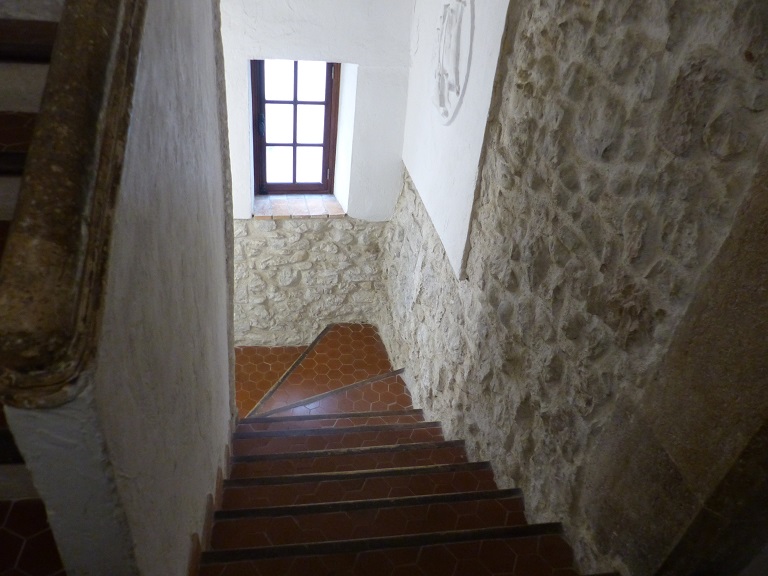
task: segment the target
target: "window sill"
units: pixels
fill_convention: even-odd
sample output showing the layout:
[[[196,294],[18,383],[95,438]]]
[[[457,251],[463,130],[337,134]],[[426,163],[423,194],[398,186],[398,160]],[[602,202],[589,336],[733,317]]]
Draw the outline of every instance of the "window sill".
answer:
[[[340,204],[333,195],[293,195],[272,195],[256,196],[254,204],[254,214],[253,218],[257,220],[310,218],[314,219],[331,218],[343,218],[345,214]]]

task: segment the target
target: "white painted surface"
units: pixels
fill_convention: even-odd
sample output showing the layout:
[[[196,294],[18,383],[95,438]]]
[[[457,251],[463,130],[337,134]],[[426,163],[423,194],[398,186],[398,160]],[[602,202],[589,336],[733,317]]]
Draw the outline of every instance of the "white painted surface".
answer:
[[[87,373],[79,379],[84,389],[74,401],[58,408],[49,410],[22,410],[5,406],[6,415],[18,446],[32,474],[35,486],[46,505],[49,523],[55,536],[60,554],[68,574],[76,575],[107,574],[118,576],[134,576],[138,574],[133,556],[132,544],[125,514],[115,489],[113,469],[109,462],[104,434],[96,414],[92,374]]]
[[[234,218],[251,218],[252,212],[253,177],[252,172],[250,92],[249,60],[277,58],[318,60],[358,64],[358,74],[353,151],[351,158],[348,205],[349,215],[370,220],[385,220],[391,216],[401,185],[401,166],[389,159],[401,152],[406,100],[402,82],[409,65],[410,22],[414,0],[266,0],[246,3],[239,0],[222,0],[222,30],[225,58],[234,209]],[[379,166],[381,158],[385,158],[386,169]],[[365,123],[376,112],[373,124]],[[386,113],[388,122],[379,121]]]
[[[348,212],[351,177],[351,162],[354,143],[354,133],[356,109],[356,101],[358,74],[358,64],[343,64],[341,72],[339,98],[339,109],[337,129],[336,157],[334,183],[334,194],[345,212]]]
[[[468,81],[462,104],[451,124],[444,125],[434,105],[436,53],[439,19],[445,0],[417,0],[412,25],[412,66],[410,71],[403,153],[403,159],[439,235],[455,273],[460,275],[478,176],[478,168],[487,121],[492,91],[509,0],[480,0],[474,4],[474,34]]]
[[[129,522],[141,575],[186,576],[192,534],[201,531],[205,519],[207,495],[215,492],[217,471],[226,467],[225,455],[233,415],[230,407],[228,313],[227,256],[225,197],[215,60],[213,3],[182,0],[151,0],[148,6],[123,176],[115,219],[102,332],[96,360],[96,399],[119,495]]]
[[[397,67],[360,67],[358,74],[357,102],[355,115],[354,144],[352,152],[350,192],[348,214],[353,217],[370,221],[388,220],[394,212],[394,206],[402,186],[402,146],[405,118],[405,107],[397,106],[398,102],[405,102],[407,97],[408,69]]]

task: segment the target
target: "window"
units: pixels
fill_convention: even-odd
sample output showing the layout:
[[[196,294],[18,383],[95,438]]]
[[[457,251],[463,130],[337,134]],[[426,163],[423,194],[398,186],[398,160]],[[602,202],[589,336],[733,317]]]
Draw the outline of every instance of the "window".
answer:
[[[251,62],[253,106],[254,171],[257,194],[315,193],[332,194],[333,180],[340,69],[340,64],[311,61],[262,60]]]

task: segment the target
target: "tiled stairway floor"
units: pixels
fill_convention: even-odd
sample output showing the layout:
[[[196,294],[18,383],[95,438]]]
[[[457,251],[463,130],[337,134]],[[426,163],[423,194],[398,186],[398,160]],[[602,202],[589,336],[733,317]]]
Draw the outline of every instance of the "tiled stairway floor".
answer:
[[[402,378],[393,369],[374,327],[359,325],[337,325],[327,328],[307,349],[237,349],[238,408],[249,417],[241,420],[234,435],[232,465],[213,524],[208,548],[201,555],[199,576],[290,575],[440,575],[577,576],[572,553],[559,524],[528,525],[519,490],[498,490],[489,463],[468,463],[462,441],[445,441],[439,422],[425,422],[421,411],[414,409]],[[261,373],[270,374],[271,384],[257,377]],[[285,373],[278,375],[275,366],[285,366]]]

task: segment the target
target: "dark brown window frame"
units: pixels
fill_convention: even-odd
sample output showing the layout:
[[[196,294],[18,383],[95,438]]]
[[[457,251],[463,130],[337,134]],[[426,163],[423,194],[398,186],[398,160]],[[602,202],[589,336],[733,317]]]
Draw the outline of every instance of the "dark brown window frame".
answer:
[[[251,82],[252,94],[254,158],[254,173],[255,191],[256,195],[275,194],[333,194],[333,188],[337,130],[340,77],[340,63],[328,63],[325,102],[325,130],[323,146],[323,171],[324,177],[322,183],[267,183],[266,175],[265,104],[270,103],[289,103],[293,105],[294,118],[293,131],[293,142],[289,144],[270,144],[270,146],[279,146],[294,147],[294,181],[296,168],[296,147],[309,145],[296,143],[297,122],[296,117],[298,104],[316,104],[316,102],[305,102],[297,99],[298,84],[297,80],[298,70],[297,61],[294,61],[294,91],[293,100],[266,100],[264,93],[264,60],[253,60],[251,64]]]

